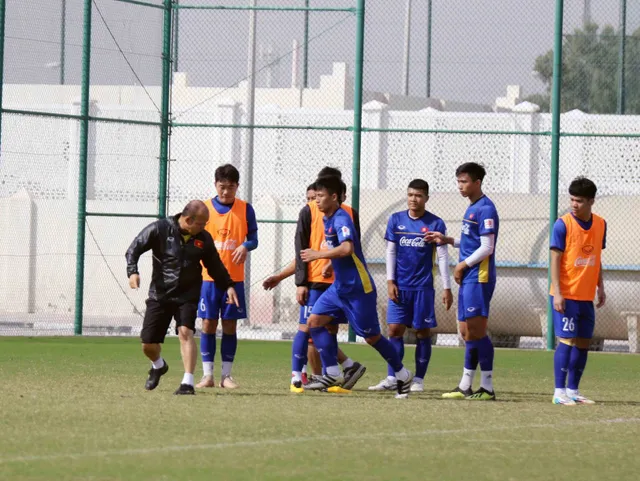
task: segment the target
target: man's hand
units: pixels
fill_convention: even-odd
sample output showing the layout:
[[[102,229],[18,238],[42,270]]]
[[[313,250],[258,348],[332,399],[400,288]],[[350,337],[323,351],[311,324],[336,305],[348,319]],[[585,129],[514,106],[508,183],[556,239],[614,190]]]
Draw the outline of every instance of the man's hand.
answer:
[[[559,294],[554,294],[553,299],[553,308],[558,312],[564,314],[565,308],[565,300],[563,296]]]
[[[240,307],[238,297],[234,287],[229,287],[226,292],[227,294],[227,304],[233,304],[237,307]]]
[[[296,292],[296,299],[299,305],[304,306],[306,305],[308,298],[309,291],[308,287],[304,286],[298,286]]]
[[[140,285],[140,278],[139,274],[135,273],[129,277],[129,284],[131,289],[138,289]]]
[[[391,280],[387,280],[387,282],[388,298],[394,302],[394,303],[398,303],[399,301],[399,291],[395,281]]]
[[[234,251],[232,255],[232,262],[235,264],[241,264],[245,262],[248,253],[248,249],[243,245],[239,245]]]
[[[330,278],[333,274],[333,269],[332,265],[330,261],[328,261],[324,266],[322,270],[321,274],[323,278]]]
[[[262,285],[265,291],[266,290],[271,290],[278,286],[280,282],[280,279],[278,275],[273,275],[268,277],[268,278],[264,280]]]
[[[457,264],[454,270],[454,278],[455,282],[459,285],[461,285],[464,272],[468,267],[468,266],[465,261],[461,261],[461,262]]]
[[[442,297],[442,301],[447,311],[451,308],[453,302],[453,298],[451,289],[444,289],[443,292]]]
[[[606,296],[605,292],[604,287],[599,287],[597,290],[597,301],[598,301],[596,305],[597,308],[600,308],[604,306],[606,301]]]
[[[312,249],[305,249],[300,252],[300,255],[303,262],[311,262],[315,260],[319,259],[320,252]]]
[[[444,244],[445,244],[446,236],[443,234],[439,232],[435,231],[428,231],[424,236],[424,240],[429,243]]]

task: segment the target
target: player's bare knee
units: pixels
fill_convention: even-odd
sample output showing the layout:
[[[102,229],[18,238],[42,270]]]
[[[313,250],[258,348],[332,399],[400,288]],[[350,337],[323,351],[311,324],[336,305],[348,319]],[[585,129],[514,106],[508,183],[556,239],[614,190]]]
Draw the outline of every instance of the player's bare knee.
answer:
[[[574,346],[576,343],[576,339],[574,338],[564,338],[558,337],[557,339],[558,343],[562,343],[567,345],[570,346]]]
[[[381,336],[380,334],[377,335],[369,337],[366,337],[365,340],[369,345],[373,345],[377,343],[380,340]]]
[[[299,324],[298,326],[298,330],[304,333],[308,333],[309,332],[309,328],[308,324]]]
[[[189,328],[184,326],[180,326],[178,329],[178,333],[179,339],[182,342],[188,342],[192,340],[194,336],[194,332]]]
[[[206,334],[214,334],[216,333],[218,321],[217,320],[207,319],[203,319],[202,324],[202,332]]]
[[[427,339],[431,337],[431,333],[430,328],[426,328],[424,329],[420,329],[416,331],[416,337],[419,339]]]
[[[388,333],[389,337],[403,337],[406,328],[404,325],[400,324],[389,324],[388,329]]]
[[[590,343],[591,343],[591,339],[583,338],[576,338],[575,341],[575,346],[579,349],[589,349]]]
[[[335,335],[338,333],[339,326],[338,325],[330,324],[326,326],[326,327],[330,334]]]
[[[237,321],[235,320],[222,320],[222,328],[223,334],[228,335],[235,335],[237,331]]]

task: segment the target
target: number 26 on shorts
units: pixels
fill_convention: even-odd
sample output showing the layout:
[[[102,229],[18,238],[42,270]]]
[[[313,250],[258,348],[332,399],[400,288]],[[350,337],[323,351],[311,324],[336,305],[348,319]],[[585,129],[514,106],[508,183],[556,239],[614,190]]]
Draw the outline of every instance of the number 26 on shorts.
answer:
[[[563,326],[562,330],[565,332],[574,332],[575,328],[574,318],[562,317]]]

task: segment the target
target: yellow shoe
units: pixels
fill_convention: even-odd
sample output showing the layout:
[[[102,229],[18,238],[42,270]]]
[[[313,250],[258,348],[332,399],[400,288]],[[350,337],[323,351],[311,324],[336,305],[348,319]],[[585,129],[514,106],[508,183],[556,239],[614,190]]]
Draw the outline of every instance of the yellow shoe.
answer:
[[[301,394],[299,393],[304,393],[304,388],[302,384],[302,381],[294,381],[294,382],[290,384],[290,392],[292,393]]]
[[[444,393],[442,394],[442,398],[447,399],[464,399],[473,394],[473,390],[469,389],[463,391],[458,387],[455,388],[455,389],[450,392]]]
[[[233,389],[237,389],[239,386],[234,380],[231,376],[222,376],[222,378],[220,382],[220,387],[222,388]]]
[[[213,376],[204,375],[201,380],[195,387],[198,388],[211,388],[215,387],[215,384]]]
[[[326,391],[330,393],[350,394],[353,391],[346,389],[345,389],[340,386],[331,386],[333,387],[328,387]]]

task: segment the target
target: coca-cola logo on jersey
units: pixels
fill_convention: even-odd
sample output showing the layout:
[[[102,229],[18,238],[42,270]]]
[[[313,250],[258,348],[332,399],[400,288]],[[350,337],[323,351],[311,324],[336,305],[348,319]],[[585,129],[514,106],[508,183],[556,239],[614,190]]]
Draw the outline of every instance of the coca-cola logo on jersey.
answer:
[[[423,247],[425,246],[425,242],[424,238],[420,237],[410,238],[403,236],[402,236],[399,241],[399,245],[403,247]]]

